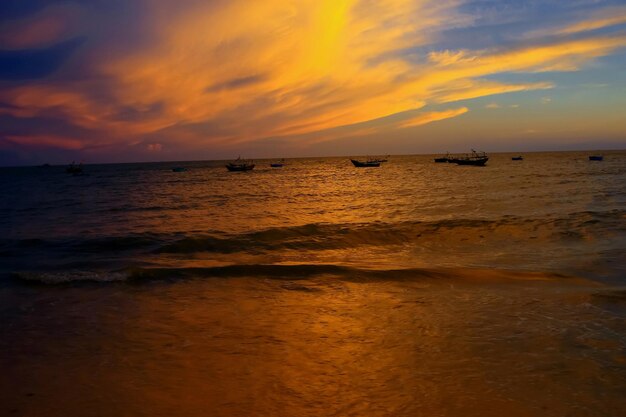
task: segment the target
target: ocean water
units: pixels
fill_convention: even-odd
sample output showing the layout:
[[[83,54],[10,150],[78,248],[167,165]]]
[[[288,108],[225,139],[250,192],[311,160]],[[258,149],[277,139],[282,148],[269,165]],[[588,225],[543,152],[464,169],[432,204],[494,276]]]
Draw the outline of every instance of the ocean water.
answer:
[[[87,165],[83,176],[66,175],[64,167],[0,168],[0,366],[0,415],[366,416],[607,416],[626,415],[626,228],[626,151],[611,151],[601,163],[588,161],[586,152],[528,153],[523,161],[511,161],[511,154],[494,154],[485,168],[433,163],[432,156],[393,156],[379,168],[354,168],[347,158],[290,159],[283,168],[269,168],[269,161],[258,161],[253,172],[229,173],[219,161],[172,163]],[[186,172],[172,172],[172,166],[185,166]]]

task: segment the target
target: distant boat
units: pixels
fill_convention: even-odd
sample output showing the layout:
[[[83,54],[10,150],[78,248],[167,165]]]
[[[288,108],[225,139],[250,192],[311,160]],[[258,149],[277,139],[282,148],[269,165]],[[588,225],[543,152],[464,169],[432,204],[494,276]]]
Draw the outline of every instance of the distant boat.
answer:
[[[377,160],[375,160],[369,159],[365,161],[361,161],[353,159],[350,159],[352,163],[355,167],[379,167],[381,162]]]
[[[383,163],[388,162],[389,155],[386,156],[374,157],[368,159],[368,162],[376,162]]]
[[[446,163],[450,162],[450,156],[449,152],[445,154],[447,155],[443,157],[434,158],[434,162],[439,163]]]
[[[73,162],[66,168],[66,172],[71,174],[78,175],[83,173],[83,164],[81,163],[77,164],[74,162]]]
[[[589,156],[589,161],[601,161],[603,160],[603,156],[601,155],[591,155],[593,156]]]
[[[519,161],[523,160],[523,158],[520,154],[520,156],[512,157],[511,160],[515,161]]]
[[[173,167],[172,170],[174,172],[186,172],[187,170],[187,168],[183,167]]]
[[[284,159],[281,159],[280,161],[272,163],[270,163],[270,167],[275,168],[282,168],[284,165]]]
[[[472,153],[461,157],[454,157],[449,159],[449,162],[459,164],[457,165],[461,165],[484,166],[489,159],[485,152],[479,153],[472,149]]]
[[[252,170],[255,166],[254,162],[252,160],[248,160],[242,159],[239,157],[234,161],[227,164],[226,165],[226,169],[227,167],[228,171],[235,172],[248,171]]]

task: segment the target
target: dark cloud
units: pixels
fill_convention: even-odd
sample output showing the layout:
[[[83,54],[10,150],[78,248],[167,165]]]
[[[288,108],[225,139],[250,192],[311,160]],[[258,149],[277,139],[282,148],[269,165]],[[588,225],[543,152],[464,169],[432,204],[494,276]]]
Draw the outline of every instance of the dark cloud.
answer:
[[[77,49],[84,42],[84,38],[77,38],[60,43],[49,48],[39,49],[18,50],[10,51],[0,51],[0,79],[7,80],[27,80],[47,77],[56,71]]]
[[[10,20],[21,19],[32,15],[48,7],[68,4],[91,8],[105,13],[102,14],[116,13],[119,11],[127,11],[141,4],[142,0],[0,0],[0,22]]]
[[[5,20],[16,19],[24,17],[36,12],[45,7],[59,2],[48,0],[2,0],[0,3],[0,21]]]
[[[216,84],[205,89],[206,92],[212,92],[224,90],[230,90],[239,88],[255,84],[261,82],[267,78],[262,75],[252,75],[250,76],[236,78],[220,83]]]
[[[97,132],[74,125],[70,121],[61,118],[41,117],[15,117],[8,114],[0,114],[0,135],[6,136],[49,135],[53,135],[73,137],[93,137]],[[0,106],[0,111],[2,111],[3,106]]]
[[[139,121],[153,118],[157,117],[162,114],[165,106],[164,102],[156,102],[149,105],[140,108],[128,106],[124,106],[120,108],[112,119],[120,121]]]

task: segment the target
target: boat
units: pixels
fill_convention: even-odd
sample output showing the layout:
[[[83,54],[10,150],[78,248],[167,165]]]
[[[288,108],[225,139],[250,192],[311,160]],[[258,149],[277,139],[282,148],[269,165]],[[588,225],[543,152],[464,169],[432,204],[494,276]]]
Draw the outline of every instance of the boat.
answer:
[[[450,156],[449,152],[445,154],[447,155],[443,157],[434,158],[434,162],[437,163],[446,163],[450,162]]]
[[[515,161],[519,161],[523,160],[523,158],[520,154],[520,156],[512,157],[511,160]]]
[[[461,157],[454,157],[449,159],[449,162],[461,165],[484,166],[489,159],[485,152],[478,153],[473,148],[471,154],[467,154]]]
[[[603,160],[603,156],[601,155],[591,155],[593,156],[589,156],[589,161],[601,161]]]
[[[367,160],[370,162],[376,162],[383,163],[388,162],[389,155],[382,157],[373,157]]]
[[[226,169],[227,167],[228,171],[235,172],[248,171],[252,170],[255,166],[254,162],[252,160],[248,160],[242,159],[239,157],[234,161],[227,164],[226,165]]]
[[[355,167],[379,167],[381,163],[380,161],[373,159],[369,159],[365,161],[361,161],[353,159],[350,159],[352,163]]]
[[[282,159],[278,161],[273,163],[270,163],[270,167],[275,168],[282,168],[284,165],[284,159]]]
[[[70,174],[79,175],[83,173],[83,166],[82,162],[78,164],[77,165],[74,161],[66,168],[66,172]]]
[[[187,168],[183,167],[173,167],[172,170],[174,172],[186,172],[187,170]]]

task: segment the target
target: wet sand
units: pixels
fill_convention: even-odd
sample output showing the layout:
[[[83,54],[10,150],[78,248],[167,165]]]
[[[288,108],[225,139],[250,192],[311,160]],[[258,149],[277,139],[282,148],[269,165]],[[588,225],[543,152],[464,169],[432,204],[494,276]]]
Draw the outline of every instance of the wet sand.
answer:
[[[560,276],[478,271],[449,271],[445,273],[371,279],[328,274],[299,279],[270,279],[266,277],[203,277],[146,282],[46,285],[19,284],[0,287],[1,314],[0,343],[2,374],[0,381],[0,415],[47,416],[570,416],[617,416],[626,414],[626,295],[622,290]]]

